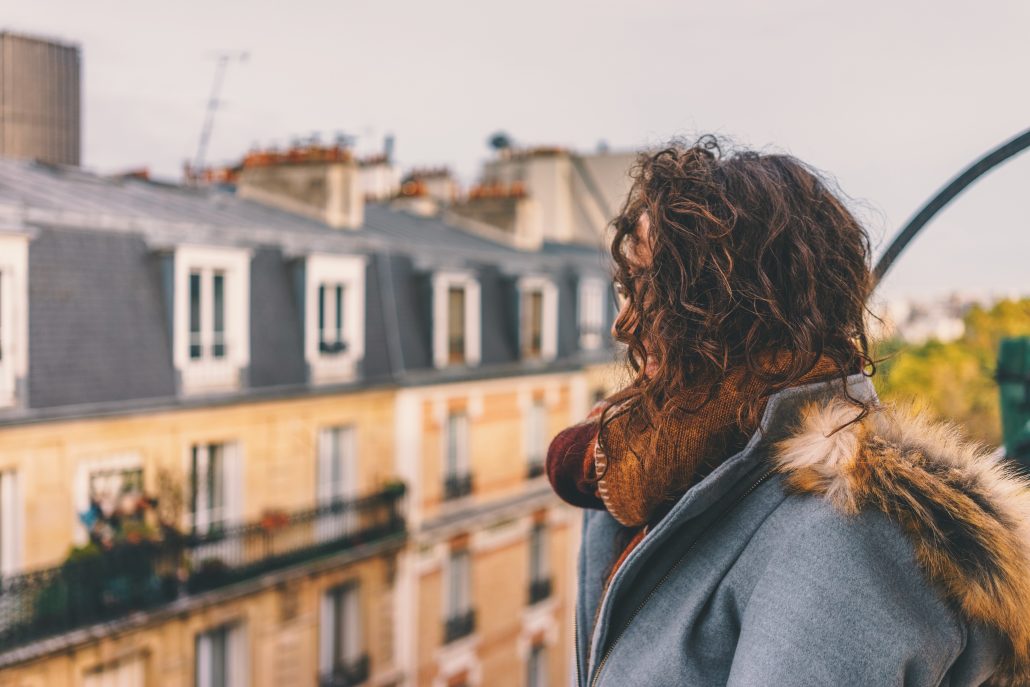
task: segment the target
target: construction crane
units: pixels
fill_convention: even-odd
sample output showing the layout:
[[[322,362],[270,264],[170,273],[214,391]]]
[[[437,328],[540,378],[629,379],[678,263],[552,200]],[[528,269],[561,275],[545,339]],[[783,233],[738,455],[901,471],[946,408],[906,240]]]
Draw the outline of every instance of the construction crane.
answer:
[[[213,127],[214,119],[220,103],[219,97],[228,64],[233,61],[245,62],[250,55],[244,51],[237,51],[233,52],[221,52],[216,55],[217,64],[213,83],[207,106],[205,118],[195,158],[192,167],[194,174],[200,174],[204,164],[205,158]]]

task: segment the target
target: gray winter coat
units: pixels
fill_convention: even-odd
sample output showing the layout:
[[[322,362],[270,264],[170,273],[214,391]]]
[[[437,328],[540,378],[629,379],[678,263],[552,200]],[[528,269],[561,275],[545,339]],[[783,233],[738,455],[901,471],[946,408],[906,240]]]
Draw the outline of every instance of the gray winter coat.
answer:
[[[962,440],[956,431],[908,412],[882,406],[862,421],[828,437],[830,431],[855,417],[857,409],[841,401],[842,384],[837,380],[788,389],[770,398],[759,431],[745,447],[685,494],[631,552],[604,591],[603,580],[619,550],[619,525],[606,511],[584,511],[576,618],[576,677],[578,687],[711,685],[754,686],[946,686],[1030,684],[1030,502],[1027,485],[996,457]],[[870,380],[858,374],[847,381],[852,396],[876,399]]]

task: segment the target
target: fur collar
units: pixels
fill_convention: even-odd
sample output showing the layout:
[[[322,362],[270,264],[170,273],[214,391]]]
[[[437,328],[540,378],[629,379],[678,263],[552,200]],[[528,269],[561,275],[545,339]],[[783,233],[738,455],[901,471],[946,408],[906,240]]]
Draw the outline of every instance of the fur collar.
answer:
[[[924,573],[967,621],[997,629],[1007,642],[1004,660],[989,685],[1030,685],[1030,482],[981,445],[970,442],[952,425],[935,422],[909,408],[876,406],[867,417],[831,435],[832,431],[854,419],[859,411],[842,399],[807,405],[802,409],[798,431],[775,445],[774,458],[792,491],[822,495],[843,513],[853,514],[864,508],[878,508],[901,526],[913,542],[916,558]]]

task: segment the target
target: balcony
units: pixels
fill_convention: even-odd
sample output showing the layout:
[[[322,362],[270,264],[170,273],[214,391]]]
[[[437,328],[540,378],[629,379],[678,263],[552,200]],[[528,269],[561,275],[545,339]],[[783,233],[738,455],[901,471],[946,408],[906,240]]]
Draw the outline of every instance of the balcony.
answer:
[[[539,457],[532,457],[528,463],[527,470],[527,479],[533,479],[544,474],[545,470],[545,462],[543,458]]]
[[[347,345],[345,341],[339,340],[329,341],[331,340],[321,340],[319,343],[319,351],[324,355],[334,355],[347,351]]]
[[[370,659],[366,652],[355,660],[336,665],[330,673],[323,674],[319,678],[319,687],[353,687],[363,684],[370,678]]]
[[[529,587],[529,604],[533,605],[550,597],[552,593],[552,581],[550,577],[531,580]]]
[[[245,581],[365,544],[388,540],[406,532],[400,509],[403,484],[371,495],[302,511],[272,513],[253,523],[228,526],[218,532],[201,535],[165,531],[160,540],[120,544],[106,551],[93,547],[79,550],[60,566],[0,579],[0,652],[86,626],[120,620],[141,611],[155,611],[193,595]]]
[[[473,481],[471,473],[457,474],[447,476],[444,481],[444,500],[451,500],[467,496],[472,492]]]
[[[444,642],[449,643],[456,640],[471,634],[475,628],[475,613],[474,609],[469,609],[445,620],[444,637]]]

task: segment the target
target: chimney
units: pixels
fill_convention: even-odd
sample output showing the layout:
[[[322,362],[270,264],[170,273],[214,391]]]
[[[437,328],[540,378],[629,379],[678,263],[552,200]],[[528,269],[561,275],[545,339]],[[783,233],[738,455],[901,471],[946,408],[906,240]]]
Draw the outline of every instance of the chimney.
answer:
[[[364,196],[358,165],[350,151],[339,143],[325,147],[313,141],[307,144],[293,146],[285,152],[275,150],[253,151],[245,157],[237,179],[237,194],[241,197],[320,221],[334,228],[357,229],[364,222]]]

